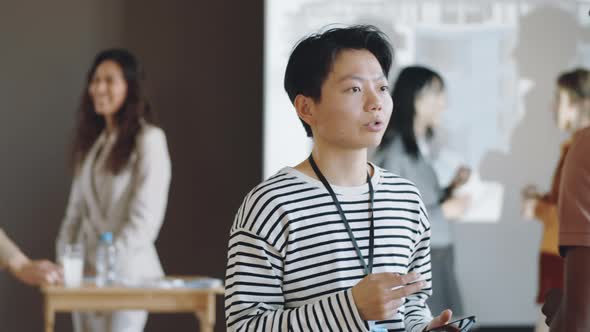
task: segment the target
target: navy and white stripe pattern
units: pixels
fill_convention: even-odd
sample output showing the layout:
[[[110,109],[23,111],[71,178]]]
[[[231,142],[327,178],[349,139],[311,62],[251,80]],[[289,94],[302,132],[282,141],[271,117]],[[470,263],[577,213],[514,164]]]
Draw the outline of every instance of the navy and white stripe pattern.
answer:
[[[320,182],[292,168],[284,168],[275,175],[254,188],[246,197],[235,218],[230,235],[226,276],[225,309],[227,331],[368,331],[367,324],[360,316],[350,291],[365,275],[350,238],[329,193]],[[422,332],[432,318],[429,310],[425,303],[432,291],[430,261],[430,225],[417,188],[410,182],[373,165],[375,171],[371,180],[375,189],[374,212],[375,228],[374,273],[387,272],[405,274],[414,271],[421,273],[428,285],[420,292],[406,298],[404,306],[400,308],[392,319],[376,323],[392,331]],[[363,255],[367,258],[369,239],[369,201],[368,184],[356,187],[343,187],[333,186]]]

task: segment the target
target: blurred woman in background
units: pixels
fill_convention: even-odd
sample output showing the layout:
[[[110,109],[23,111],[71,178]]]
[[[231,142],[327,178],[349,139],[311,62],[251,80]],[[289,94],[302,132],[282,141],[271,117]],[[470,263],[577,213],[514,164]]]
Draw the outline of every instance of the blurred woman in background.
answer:
[[[590,72],[585,69],[575,69],[575,70],[563,73],[559,76],[556,83],[555,111],[556,124],[559,129],[571,135],[561,146],[561,155],[554,174],[550,191],[542,194],[534,185],[528,185],[523,190],[522,212],[524,217],[528,219],[538,219],[543,225],[543,236],[541,246],[539,262],[539,283],[536,300],[538,304],[544,304],[546,292],[550,289],[555,288],[561,289],[563,285],[563,261],[559,254],[558,247],[559,222],[557,212],[557,206],[562,167],[566,156],[577,131],[590,126]],[[536,332],[549,331],[542,312],[536,327]]]
[[[144,98],[140,85],[141,75],[136,58],[124,49],[112,49],[101,52],[97,55],[90,69],[78,114],[78,124],[72,152],[73,167],[75,172],[68,205],[57,241],[58,248],[68,243],[81,243],[85,246],[87,271],[91,274],[96,273],[95,264],[96,251],[100,235],[109,232],[113,234],[117,257],[116,268],[119,281],[126,283],[158,278],[164,275],[154,244],[164,219],[171,175],[171,168],[166,139],[163,130],[155,125],[152,111]],[[121,311],[114,313],[82,313],[74,315],[75,331],[142,332],[147,319],[147,311]]]
[[[392,96],[394,107],[390,122],[380,145],[377,149],[374,160],[376,164],[415,183],[420,192],[428,213],[431,226],[431,255],[433,294],[428,302],[432,312],[440,312],[448,308],[452,309],[455,315],[463,313],[462,301],[454,270],[453,240],[449,222],[458,219],[464,215],[469,203],[469,198],[464,195],[458,195],[454,192],[469,179],[470,171],[467,167],[460,167],[451,183],[446,188],[441,186],[432,164],[430,142],[440,121],[440,115],[446,108],[446,97],[443,78],[435,72],[425,67],[414,66],[405,68],[401,71],[393,87]]]

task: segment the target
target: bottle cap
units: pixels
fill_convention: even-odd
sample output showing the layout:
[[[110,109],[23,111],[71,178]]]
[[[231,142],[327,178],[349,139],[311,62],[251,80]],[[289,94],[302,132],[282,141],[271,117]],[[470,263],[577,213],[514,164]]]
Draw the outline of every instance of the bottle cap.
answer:
[[[105,232],[100,235],[100,241],[103,242],[111,244],[113,241],[113,236],[111,232]]]

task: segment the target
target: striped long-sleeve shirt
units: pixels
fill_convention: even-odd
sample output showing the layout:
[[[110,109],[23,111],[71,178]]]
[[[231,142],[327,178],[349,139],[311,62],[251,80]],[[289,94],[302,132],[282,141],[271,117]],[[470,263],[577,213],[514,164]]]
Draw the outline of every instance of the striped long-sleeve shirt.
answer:
[[[364,271],[344,225],[329,193],[320,182],[292,168],[284,168],[275,175],[254,188],[245,198],[235,217],[230,236],[226,274],[225,310],[227,331],[368,331],[367,323],[361,318],[350,291],[364,276]],[[374,166],[375,171],[371,179],[375,191],[373,212],[375,225],[373,273],[387,272],[405,274],[414,271],[421,273],[426,278],[427,286],[420,292],[406,298],[404,306],[399,308],[392,319],[376,323],[392,331],[423,331],[432,318],[425,302],[432,292],[430,261],[430,228],[426,212],[417,189],[411,182]],[[369,203],[368,184],[356,187],[343,187],[333,186],[363,255],[368,258],[369,232]]]

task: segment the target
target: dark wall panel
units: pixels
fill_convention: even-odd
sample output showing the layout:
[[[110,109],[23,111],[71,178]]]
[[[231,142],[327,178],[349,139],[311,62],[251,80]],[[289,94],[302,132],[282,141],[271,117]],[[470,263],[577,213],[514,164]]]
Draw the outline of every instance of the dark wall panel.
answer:
[[[162,124],[167,133],[173,165],[173,177],[166,222],[158,241],[158,249],[166,271],[170,274],[202,274],[223,278],[225,269],[227,237],[234,215],[247,191],[262,179],[262,53],[263,15],[262,1],[233,2],[227,1],[203,2],[189,1],[145,3],[139,0],[127,1],[125,29],[128,46],[140,56],[148,70],[149,92]],[[149,331],[160,331],[173,326],[175,331],[188,331],[194,328],[194,317],[187,315],[153,315],[149,322]],[[224,330],[222,297],[218,297],[218,331]]]
[[[63,1],[43,2],[22,0],[1,2],[0,7],[0,41],[3,45],[0,60],[0,143],[2,184],[0,191],[0,225],[30,256],[55,258],[53,245],[65,207],[71,179],[66,162],[78,99],[83,88],[84,76],[93,56],[101,49],[114,46],[128,47],[138,55],[146,70],[148,94],[167,133],[173,166],[173,177],[166,220],[157,243],[166,272],[170,274],[200,274],[224,278],[228,229],[245,193],[262,179],[262,67],[263,1],[232,2],[226,1],[141,1],[137,0]],[[0,273],[0,331],[42,331],[42,298],[37,290],[21,285],[6,273]],[[151,315],[146,331],[195,331],[196,323],[192,315]],[[60,314],[56,326],[56,331],[71,331],[69,315]],[[220,297],[217,331],[225,331]]]

